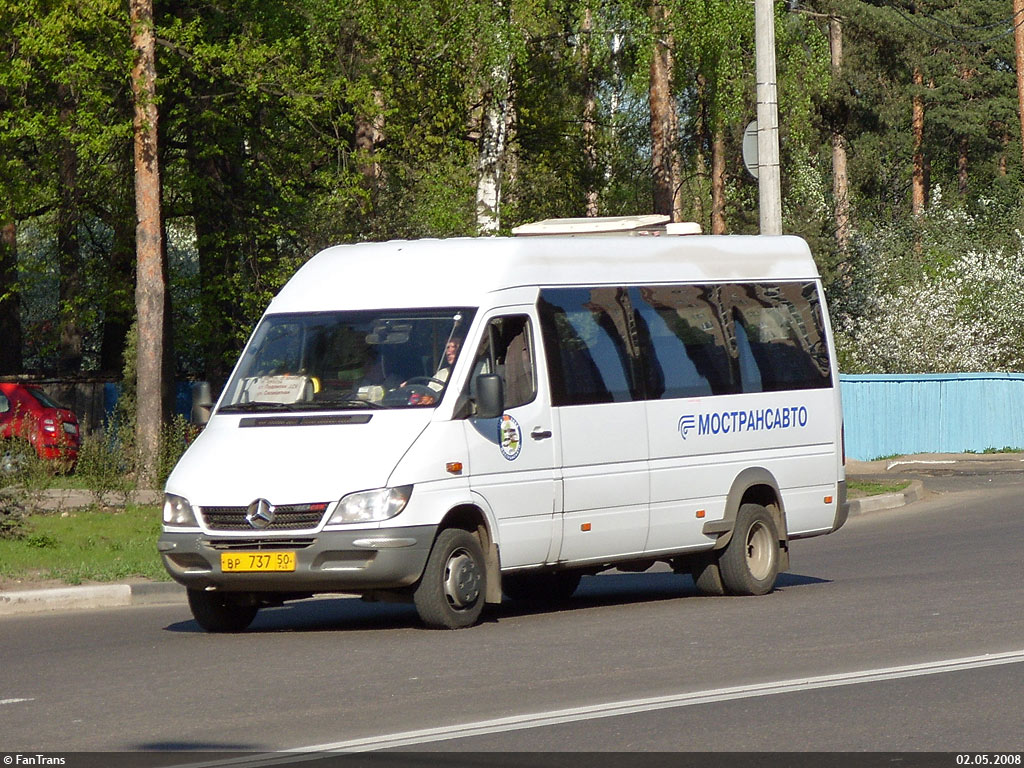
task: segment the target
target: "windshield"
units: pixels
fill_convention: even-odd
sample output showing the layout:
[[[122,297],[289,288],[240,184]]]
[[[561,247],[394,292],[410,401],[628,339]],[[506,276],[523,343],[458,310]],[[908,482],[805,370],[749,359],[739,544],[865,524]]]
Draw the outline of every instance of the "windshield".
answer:
[[[269,315],[262,320],[225,391],[220,412],[236,412],[428,407],[439,404],[475,310],[464,308],[430,310],[372,311]]]

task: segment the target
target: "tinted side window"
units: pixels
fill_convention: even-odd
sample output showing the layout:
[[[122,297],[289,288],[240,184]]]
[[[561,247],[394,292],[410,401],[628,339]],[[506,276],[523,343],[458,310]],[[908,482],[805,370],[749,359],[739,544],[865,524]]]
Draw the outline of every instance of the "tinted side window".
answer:
[[[543,289],[538,304],[550,378],[552,402],[555,406],[624,401],[639,399],[632,360],[634,354],[636,329],[633,323],[626,289],[610,287]]]
[[[643,332],[639,334],[647,398],[656,399],[827,387],[832,384],[820,302],[814,282],[773,284],[734,283],[703,285],[677,285],[630,288],[630,293],[638,324]]]
[[[631,288],[630,293],[638,321],[647,332],[641,335],[643,352],[642,357],[646,369],[647,395],[649,399],[661,399],[726,394],[737,391],[734,384],[732,342],[728,334],[728,324],[723,322],[719,286],[680,285]]]
[[[778,391],[828,387],[832,383],[819,296],[814,283],[784,283],[780,284],[755,284],[730,286],[731,315],[736,327],[743,391]],[[740,339],[745,339],[749,351],[746,363]]]

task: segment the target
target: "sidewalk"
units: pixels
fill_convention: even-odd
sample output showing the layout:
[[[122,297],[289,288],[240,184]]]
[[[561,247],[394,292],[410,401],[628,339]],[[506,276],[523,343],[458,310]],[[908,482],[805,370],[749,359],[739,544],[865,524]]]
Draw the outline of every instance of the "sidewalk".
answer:
[[[846,467],[847,481],[890,481],[909,480],[910,484],[904,491],[849,500],[851,517],[901,507],[924,498],[924,482],[908,475],[917,472],[951,474],[970,474],[1024,472],[1024,453],[1001,454],[924,454],[865,462],[848,459]],[[166,604],[185,604],[186,596],[184,586],[169,582],[142,582],[87,586],[73,586],[50,589],[32,589],[0,592],[0,616],[83,609]],[[90,492],[48,491],[43,503],[47,509],[60,509],[87,505],[96,501]],[[150,492],[159,502],[159,492]]]

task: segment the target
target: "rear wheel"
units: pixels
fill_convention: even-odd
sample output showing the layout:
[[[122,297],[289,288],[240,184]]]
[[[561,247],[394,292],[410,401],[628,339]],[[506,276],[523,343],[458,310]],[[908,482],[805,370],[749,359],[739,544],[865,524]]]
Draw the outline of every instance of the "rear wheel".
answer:
[[[772,590],[778,573],[780,561],[779,538],[773,517],[765,507],[757,504],[744,504],[739,508],[731,540],[717,560],[725,592],[735,595],[762,595]]]
[[[548,600],[555,601],[568,599],[575,591],[580,583],[581,575],[578,571],[559,571],[555,572],[531,572],[506,574],[502,576],[502,590],[506,595],[514,600]]]
[[[413,593],[413,600],[421,620],[429,627],[455,629],[470,626],[478,620],[484,606],[486,590],[486,568],[483,552],[478,539],[475,535],[463,529],[450,528],[441,531],[435,541],[422,576]]]
[[[214,633],[236,633],[245,630],[252,622],[258,611],[258,605],[245,602],[246,596],[234,596],[229,593],[212,592],[188,589],[187,593],[189,606],[196,621],[204,630]]]

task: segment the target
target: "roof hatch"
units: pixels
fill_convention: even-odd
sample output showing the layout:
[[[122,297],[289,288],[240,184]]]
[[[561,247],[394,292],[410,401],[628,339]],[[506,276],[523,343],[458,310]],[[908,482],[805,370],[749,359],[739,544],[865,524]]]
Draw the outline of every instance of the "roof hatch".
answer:
[[[693,222],[670,222],[669,215],[637,215],[633,216],[548,219],[521,225],[512,229],[513,236],[577,236],[618,235],[652,236],[701,234],[700,224]]]

